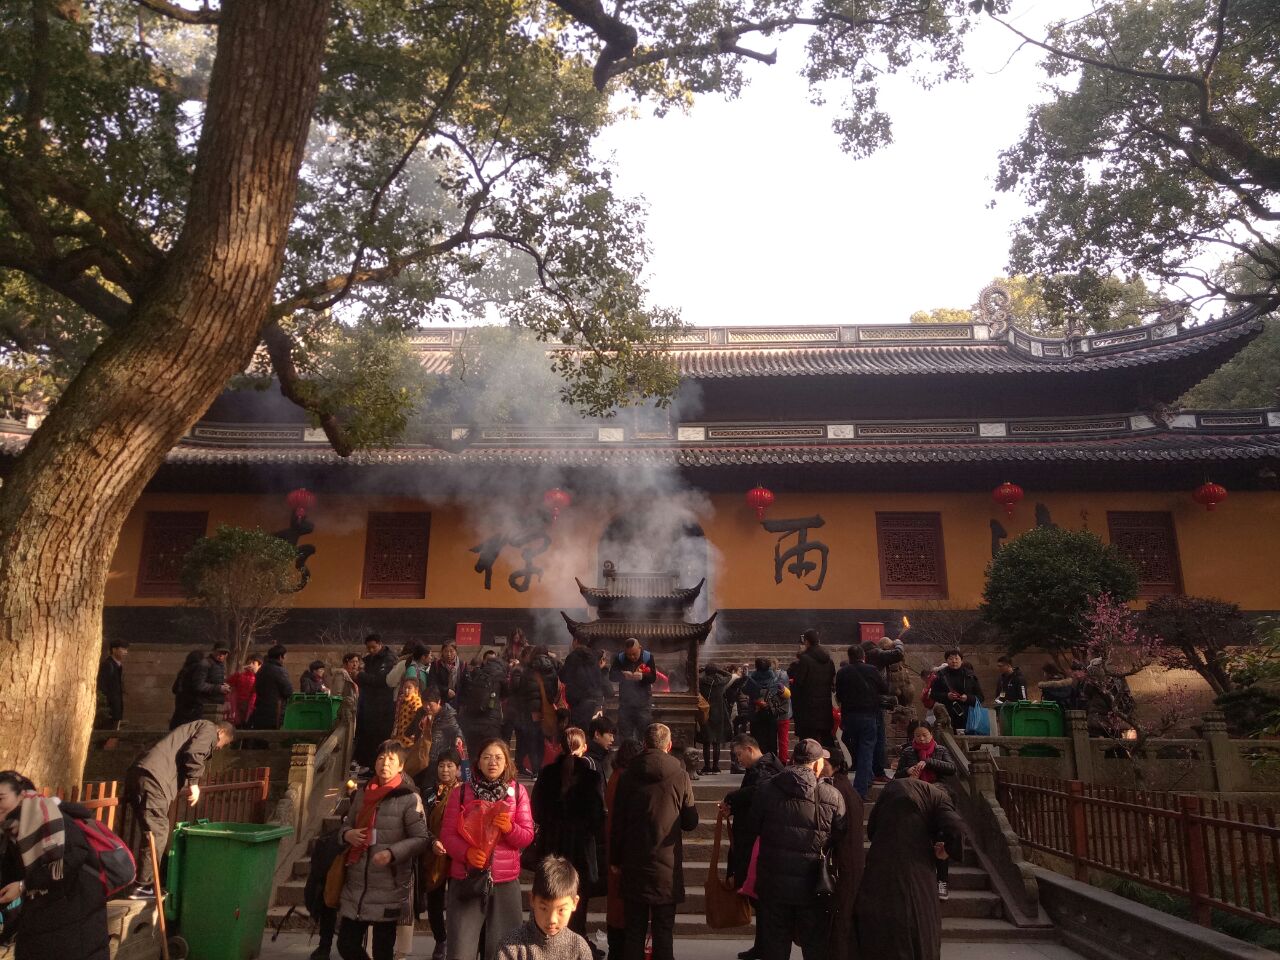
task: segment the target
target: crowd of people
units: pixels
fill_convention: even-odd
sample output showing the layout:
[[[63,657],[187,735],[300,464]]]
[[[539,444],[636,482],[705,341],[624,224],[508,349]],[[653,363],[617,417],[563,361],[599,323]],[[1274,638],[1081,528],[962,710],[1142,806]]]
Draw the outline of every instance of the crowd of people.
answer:
[[[677,906],[685,899],[682,836],[699,823],[691,780],[720,772],[727,744],[729,772],[743,777],[720,806],[730,828],[726,878],[755,908],[757,936],[740,960],[782,960],[799,943],[806,960],[856,956],[936,960],[940,936],[939,901],[947,899],[949,862],[959,855],[961,828],[947,784],[957,765],[933,733],[940,723],[963,733],[984,708],[984,689],[958,649],[914,677],[900,640],[853,643],[839,666],[814,630],[807,630],[789,664],[763,656],[748,664],[704,664],[696,680],[700,756],[653,719],[653,694],[668,684],[653,653],[633,638],[611,656],[578,641],[563,661],[516,632],[505,646],[464,661],[455,645],[407,644],[397,655],[373,634],[334,669],[314,660],[297,679],[299,692],[338,694],[355,723],[352,800],[338,833],[317,843],[312,862],[322,897],[307,905],[319,922],[314,960],[365,958],[368,947],[377,960],[409,956],[416,919],[425,915],[435,941],[434,960],[509,957],[671,958]],[[169,804],[179,795],[196,804],[203,765],[236,731],[276,729],[293,687],[279,644],[227,675],[227,648],[192,653],[175,680],[171,733],[135,762],[126,781],[126,801],[163,853]],[[117,726],[124,716],[122,669],[129,645],[115,644],[99,670],[101,719]],[[1068,706],[1087,705],[1091,679],[1082,668],[1041,681],[1042,695]],[[22,835],[14,814],[32,786],[0,773],[0,813],[13,836]],[[1027,698],[1027,683],[1009,657],[1000,658],[995,704]],[[589,906],[604,898],[607,950],[586,938]],[[900,756],[888,757],[888,717],[912,716]],[[139,851],[136,897],[153,896],[149,859]],[[533,871],[532,919],[526,922],[519,881],[522,869]],[[865,830],[872,843],[864,853],[863,811],[874,784],[884,785]],[[617,722],[603,711],[617,693]]]

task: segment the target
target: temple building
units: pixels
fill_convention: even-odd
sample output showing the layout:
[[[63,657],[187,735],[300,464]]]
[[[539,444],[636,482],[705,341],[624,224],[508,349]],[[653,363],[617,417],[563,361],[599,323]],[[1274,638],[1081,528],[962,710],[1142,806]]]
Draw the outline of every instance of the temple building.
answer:
[[[273,393],[226,393],[173,450],[123,528],[106,593],[106,634],[144,640],[174,637],[185,609],[179,577],[182,556],[195,540],[223,523],[279,531],[289,524],[288,492],[304,487],[316,496],[300,544],[313,546],[309,581],[274,634],[284,642],[352,642],[366,629],[395,638],[494,640],[521,626],[534,642],[565,644],[571,630],[614,639],[606,560],[620,571],[660,571],[653,589],[671,600],[671,621],[648,628],[682,641],[707,628],[712,643],[792,642],[809,625],[841,644],[869,621],[896,633],[905,614],[976,609],[992,553],[1039,522],[1091,531],[1136,561],[1143,598],[1174,591],[1227,599],[1252,612],[1280,611],[1280,410],[1177,410],[1175,400],[1260,334],[1264,320],[1248,310],[1186,330],[1168,322],[1097,335],[1042,339],[1010,326],[997,299],[986,301],[974,324],[691,327],[668,349],[683,378],[677,411],[624,411],[613,420],[554,425],[458,425],[439,443],[407,444],[338,458],[302,413]],[[446,369],[465,329],[430,329],[415,339],[427,370]],[[0,456],[18,453],[30,431],[25,424],[0,423]],[[1211,511],[1192,494],[1210,481],[1227,497]],[[992,492],[1007,482],[1024,494],[1008,511]]]

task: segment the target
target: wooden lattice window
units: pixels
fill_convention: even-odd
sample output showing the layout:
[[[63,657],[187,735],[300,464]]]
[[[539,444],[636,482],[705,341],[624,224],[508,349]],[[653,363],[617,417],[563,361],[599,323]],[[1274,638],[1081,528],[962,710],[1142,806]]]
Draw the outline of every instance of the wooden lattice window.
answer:
[[[182,568],[186,555],[206,532],[208,513],[203,511],[148,511],[145,516],[141,553],[135,595],[142,597],[179,597],[184,595],[181,579]]]
[[[424,599],[425,595],[427,563],[430,528],[430,514],[425,512],[401,513],[371,513],[368,521],[363,583],[363,597],[371,598]]]
[[[878,513],[876,518],[881,590],[882,597],[920,597],[944,599],[948,596],[940,514],[932,512]]]
[[[1156,511],[1107,512],[1110,543],[1138,570],[1139,596],[1156,596],[1182,592],[1181,568],[1172,513]]]

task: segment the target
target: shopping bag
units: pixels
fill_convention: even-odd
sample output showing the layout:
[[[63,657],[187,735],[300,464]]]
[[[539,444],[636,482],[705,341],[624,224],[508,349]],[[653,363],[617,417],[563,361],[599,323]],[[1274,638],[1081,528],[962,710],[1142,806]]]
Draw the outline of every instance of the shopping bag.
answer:
[[[705,915],[708,928],[715,929],[744,926],[750,923],[751,909],[746,897],[739,894],[720,872],[721,839],[724,817],[722,812],[717,818],[714,835],[713,848],[705,888]]]
[[[989,713],[980,700],[976,700],[970,705],[966,719],[965,731],[967,735],[991,736],[991,726]]]

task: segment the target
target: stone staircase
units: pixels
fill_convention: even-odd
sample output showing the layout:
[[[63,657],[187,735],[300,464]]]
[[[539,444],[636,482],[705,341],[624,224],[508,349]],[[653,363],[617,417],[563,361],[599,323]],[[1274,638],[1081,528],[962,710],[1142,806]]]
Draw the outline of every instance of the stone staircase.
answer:
[[[1022,929],[1007,921],[1002,899],[993,891],[990,879],[969,851],[963,862],[953,865],[950,872],[950,898],[941,904],[943,939],[951,941],[1001,941],[1054,940],[1053,928]],[[754,934],[751,926],[709,932],[704,921],[705,887],[711,856],[717,807],[722,798],[739,785],[740,776],[722,774],[702,777],[693,784],[699,812],[699,826],[691,833],[685,834],[683,844],[686,899],[677,912],[675,935],[681,938],[719,938],[750,939]],[[310,861],[304,855],[293,863],[292,876],[278,887],[268,920],[273,927],[281,921],[291,905],[297,908],[285,928],[306,929],[310,925],[301,903]],[[604,898],[593,900],[589,918],[592,931],[605,927]],[[877,785],[864,809],[868,817],[881,786]],[[327,818],[322,830],[330,830],[337,825],[337,817]],[[521,883],[527,903],[529,888],[527,873]],[[424,935],[430,935],[424,918],[417,927]],[[722,848],[722,859],[727,851],[727,837]]]

